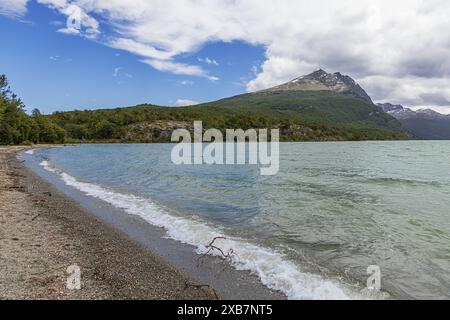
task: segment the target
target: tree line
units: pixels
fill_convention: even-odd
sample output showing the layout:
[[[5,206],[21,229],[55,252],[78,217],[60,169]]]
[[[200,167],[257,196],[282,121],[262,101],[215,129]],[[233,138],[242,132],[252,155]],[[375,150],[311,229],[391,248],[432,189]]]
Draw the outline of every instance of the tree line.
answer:
[[[58,143],[64,143],[66,138],[66,131],[62,128],[45,117],[41,115],[38,109],[33,110],[32,115],[28,115],[25,111],[25,104],[11,90],[5,75],[0,75],[0,144],[7,145],[17,144]]]

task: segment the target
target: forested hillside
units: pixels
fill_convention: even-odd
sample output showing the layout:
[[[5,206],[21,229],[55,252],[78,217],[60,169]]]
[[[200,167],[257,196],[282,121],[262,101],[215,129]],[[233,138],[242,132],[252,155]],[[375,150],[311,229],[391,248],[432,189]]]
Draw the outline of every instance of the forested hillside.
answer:
[[[230,129],[269,128],[280,128],[282,141],[364,140],[408,139],[408,135],[397,120],[383,112],[380,108],[362,99],[348,95],[325,91],[303,92],[279,92],[275,91],[247,94],[200,105],[180,108],[143,105],[128,108],[88,111],[78,111],[55,113],[48,117],[51,121],[64,128],[72,141],[102,141],[107,140],[127,142],[166,142],[170,140],[170,134],[173,129],[179,127],[192,129],[193,121],[202,119],[204,128]]]
[[[50,115],[42,115],[36,108],[29,117],[24,111],[24,105],[9,89],[6,77],[2,76],[0,116],[1,129],[0,144],[84,142],[169,142],[172,131],[177,128],[192,130],[194,120],[202,120],[204,129],[213,128],[219,129],[280,128],[282,141],[366,140],[408,139],[408,135],[403,129],[398,121],[367,100],[355,95],[323,90],[304,91],[300,90],[272,90],[242,95],[200,105],[180,108],[156,106],[147,104],[133,107],[104,110],[91,110],[64,112],[56,112]]]

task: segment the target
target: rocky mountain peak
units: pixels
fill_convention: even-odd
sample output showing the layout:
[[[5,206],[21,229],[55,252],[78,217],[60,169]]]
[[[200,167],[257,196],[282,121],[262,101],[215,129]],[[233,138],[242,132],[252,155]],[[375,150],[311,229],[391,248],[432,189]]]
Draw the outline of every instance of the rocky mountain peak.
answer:
[[[312,73],[306,76],[303,77],[309,77],[317,79],[320,79],[327,76],[328,74],[327,72],[322,69],[318,69],[320,70],[315,71]]]
[[[350,77],[337,72],[332,74],[320,69],[308,75],[302,76],[282,85],[266,90],[264,91],[286,91],[290,90],[295,91],[332,91],[340,93],[351,94],[372,103],[371,99],[365,91]]]
[[[383,109],[386,113],[388,113],[396,111],[400,111],[404,110],[404,107],[401,105],[396,105],[389,103],[378,103],[377,105]]]

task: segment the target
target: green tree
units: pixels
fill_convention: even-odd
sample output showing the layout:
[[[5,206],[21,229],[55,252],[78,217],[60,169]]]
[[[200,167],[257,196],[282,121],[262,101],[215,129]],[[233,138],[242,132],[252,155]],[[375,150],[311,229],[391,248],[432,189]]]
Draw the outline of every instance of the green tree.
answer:
[[[20,99],[15,94],[11,92],[6,75],[0,75],[0,144],[19,144],[28,139],[31,129],[31,121],[24,111],[24,105]]]
[[[114,138],[117,128],[117,126],[107,120],[101,120],[96,126],[96,135],[98,138],[105,139],[109,139]]]
[[[32,113],[32,117],[36,118],[41,116],[42,115],[39,109],[35,108],[34,110],[33,108],[31,115]]]
[[[87,127],[83,125],[79,124],[72,124],[70,123],[65,126],[68,136],[74,139],[81,140],[85,140],[89,138],[89,131]]]
[[[38,121],[39,131],[39,143],[64,143],[66,138],[66,132],[64,129],[57,125],[46,119],[41,119]]]

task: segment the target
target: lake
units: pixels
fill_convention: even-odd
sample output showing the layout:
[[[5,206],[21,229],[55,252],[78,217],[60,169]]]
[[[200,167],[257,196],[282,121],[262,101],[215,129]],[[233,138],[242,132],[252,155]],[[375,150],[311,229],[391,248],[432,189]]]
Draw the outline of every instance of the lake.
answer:
[[[280,143],[280,172],[273,176],[261,176],[257,165],[174,165],[170,160],[172,144],[88,145],[36,150],[32,156],[71,187],[122,209],[125,214],[139,215],[146,222],[165,229],[167,237],[196,247],[198,253],[206,252],[205,246],[218,236],[227,237],[214,242],[226,255],[233,248],[229,261],[235,268],[254,272],[266,286],[284,292],[290,299],[332,299],[389,298],[450,299],[450,142],[418,141],[394,142]],[[381,292],[374,293],[366,289],[367,267],[377,265],[381,272]],[[218,249],[211,254],[221,255]]]

